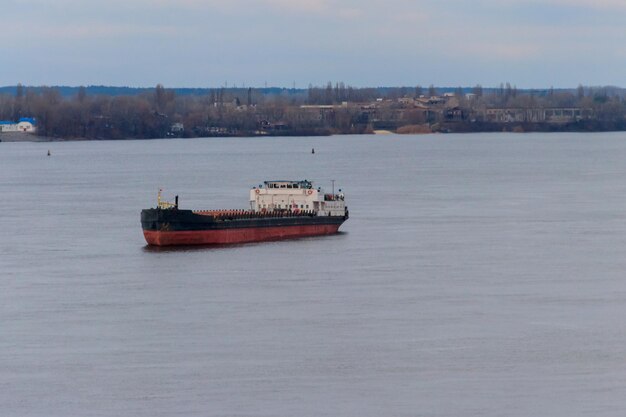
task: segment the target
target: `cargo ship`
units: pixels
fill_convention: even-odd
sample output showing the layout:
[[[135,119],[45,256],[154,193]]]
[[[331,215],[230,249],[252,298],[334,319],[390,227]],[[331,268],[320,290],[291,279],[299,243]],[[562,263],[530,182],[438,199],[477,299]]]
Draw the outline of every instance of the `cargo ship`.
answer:
[[[189,210],[179,208],[178,195],[173,203],[162,200],[160,189],[157,198],[157,207],[141,210],[141,221],[144,237],[149,245],[158,246],[191,245],[214,245],[253,242],[333,234],[338,232],[339,227],[349,218],[348,208],[345,204],[345,197],[341,189],[327,193],[320,187],[315,188],[312,182],[307,180],[298,181],[267,181],[249,191],[249,208],[238,210]]]

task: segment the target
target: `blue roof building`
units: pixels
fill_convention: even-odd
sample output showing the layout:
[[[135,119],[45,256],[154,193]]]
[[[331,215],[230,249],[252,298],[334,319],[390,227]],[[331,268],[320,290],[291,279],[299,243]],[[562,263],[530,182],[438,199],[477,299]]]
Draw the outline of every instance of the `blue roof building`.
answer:
[[[30,122],[34,127],[37,123],[35,118],[27,117],[23,117],[19,119],[18,123],[23,122]]]
[[[25,132],[34,133],[37,129],[37,123],[35,118],[27,117],[21,117],[18,122],[8,121],[0,121],[0,132]]]

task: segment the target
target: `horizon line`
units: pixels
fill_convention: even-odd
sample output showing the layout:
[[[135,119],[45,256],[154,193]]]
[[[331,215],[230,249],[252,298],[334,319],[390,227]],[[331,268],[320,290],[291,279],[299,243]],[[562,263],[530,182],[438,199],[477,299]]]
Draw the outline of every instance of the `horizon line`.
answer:
[[[240,86],[234,85],[230,86],[226,85],[218,86],[167,86],[161,83],[153,86],[108,85],[104,84],[70,85],[64,84],[48,85],[44,84],[36,85],[27,85],[18,83],[13,85],[6,85],[0,86],[0,89],[17,88],[19,84],[24,88],[82,88],[99,87],[129,89],[155,89],[159,84],[166,89],[182,90],[225,89],[271,89],[294,90],[307,90],[311,87],[316,88],[326,88],[327,84],[305,86],[307,87],[281,86],[276,85],[270,86],[253,86],[244,85]],[[346,88],[365,89],[408,88],[415,88],[420,87],[425,90],[432,86],[436,89],[472,89],[479,86],[484,89],[499,89],[509,84],[511,88],[519,90],[575,90],[581,86],[584,88],[608,88],[625,89],[625,87],[607,84],[605,85],[590,85],[580,84],[576,86],[566,87],[556,87],[552,86],[538,87],[519,87],[508,82],[493,86],[486,86],[481,84],[477,84],[466,86],[438,85],[424,85],[419,84],[413,85],[390,85],[368,86],[355,86],[341,81],[332,83],[333,87],[342,82]]]

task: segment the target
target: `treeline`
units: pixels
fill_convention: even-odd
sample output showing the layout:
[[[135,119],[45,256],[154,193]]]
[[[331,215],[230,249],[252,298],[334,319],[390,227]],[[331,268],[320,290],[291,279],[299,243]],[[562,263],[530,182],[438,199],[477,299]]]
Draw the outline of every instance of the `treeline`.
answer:
[[[291,89],[269,88],[264,89],[240,88],[194,89],[168,89],[160,84],[150,89],[122,89],[120,94],[95,94],[99,87],[77,87],[71,96],[57,87],[26,87],[19,85],[0,95],[0,120],[17,120],[21,117],[34,117],[37,121],[38,135],[56,138],[105,139],[183,137],[266,134],[273,135],[308,135],[338,133],[360,133],[372,131],[374,119],[380,124],[389,121],[391,126],[445,121],[450,111],[446,108],[458,108],[464,117],[459,121],[470,123],[479,119],[487,108],[532,108],[573,107],[590,109],[595,120],[606,121],[605,126],[622,126],[626,112],[625,90],[614,87],[580,87],[573,89],[520,90],[506,82],[495,88],[472,87],[438,88],[434,86],[359,88],[348,86],[342,82],[330,83],[324,86],[310,86],[306,89]],[[407,105],[407,101],[443,96],[453,97],[443,105],[434,103],[428,113]],[[335,105],[330,111],[301,108],[305,105]]]
[[[580,85],[575,89],[570,89],[520,90],[510,84],[506,83],[485,93],[481,87],[477,86],[472,89],[473,97],[460,100],[460,106],[468,108],[474,113],[490,108],[532,109],[569,108],[581,109],[582,113],[587,114],[588,118],[584,123],[584,129],[608,130],[623,129],[625,125],[626,107],[626,90],[616,87],[585,87]],[[554,130],[554,126],[546,128],[546,130]],[[567,127],[576,129],[574,125]]]
[[[165,88],[161,85],[134,95],[91,95],[85,87],[80,87],[74,96],[63,97],[59,89],[52,87],[27,88],[18,84],[14,94],[0,94],[0,120],[17,120],[21,117],[34,117],[37,121],[38,135],[57,138],[117,139],[130,138],[158,138],[174,135],[191,137],[205,135],[212,129],[218,128],[220,132],[237,132],[243,134],[255,131],[260,125],[271,126],[288,118],[288,109],[295,101],[287,95],[259,94],[251,89],[213,89],[203,95],[177,95],[174,90]],[[299,126],[297,120],[293,120],[293,128],[310,127],[303,124]],[[178,125],[185,126],[182,130],[172,129]]]
[[[300,105],[307,103],[307,90],[268,88],[264,89],[224,88],[202,90],[202,94],[177,94],[176,89],[168,89],[159,84],[154,89],[143,89],[137,94],[108,95],[104,94],[90,94],[88,87],[79,87],[73,96],[64,96],[58,87],[25,87],[19,84],[12,93],[0,94],[0,120],[17,120],[21,117],[34,117],[37,121],[38,135],[54,138],[110,139],[217,136],[262,134],[267,135],[322,135],[336,133],[363,133],[368,127],[357,122],[358,115],[352,111],[323,119],[317,114],[301,110]]]

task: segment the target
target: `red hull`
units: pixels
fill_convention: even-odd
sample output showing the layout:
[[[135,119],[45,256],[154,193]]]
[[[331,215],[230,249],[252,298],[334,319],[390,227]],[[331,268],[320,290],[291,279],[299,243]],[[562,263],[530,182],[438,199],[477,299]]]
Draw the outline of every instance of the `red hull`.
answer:
[[[326,225],[308,225],[273,227],[247,228],[192,231],[157,231],[143,230],[144,236],[148,244],[156,246],[189,245],[201,245],[226,244],[252,242],[301,237],[333,234],[337,232],[340,225],[336,224],[328,224]]]

